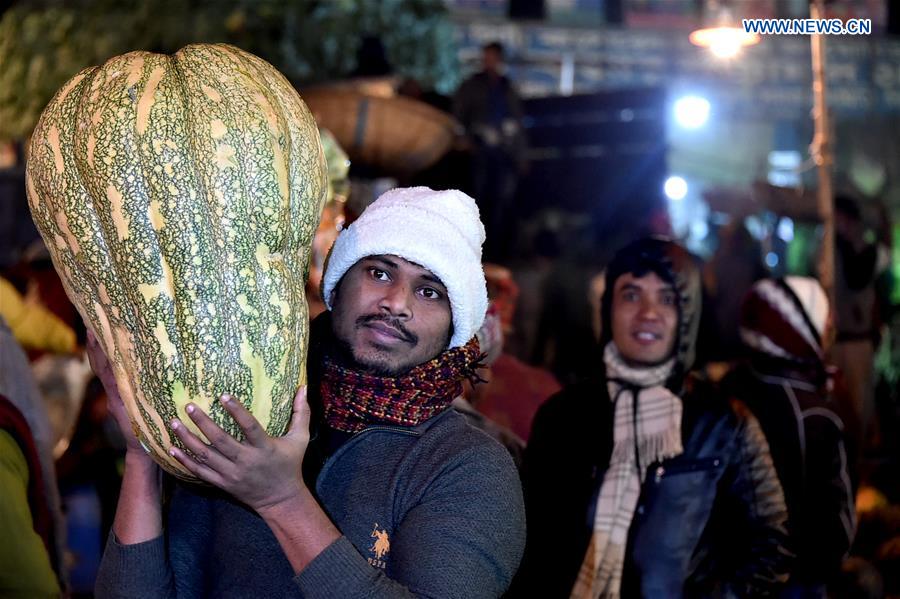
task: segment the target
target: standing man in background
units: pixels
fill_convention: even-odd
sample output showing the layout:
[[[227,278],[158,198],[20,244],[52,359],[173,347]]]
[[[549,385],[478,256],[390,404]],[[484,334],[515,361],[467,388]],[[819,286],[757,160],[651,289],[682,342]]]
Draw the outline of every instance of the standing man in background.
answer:
[[[524,114],[520,99],[510,79],[502,73],[504,50],[500,42],[492,42],[482,48],[482,70],[463,81],[454,98],[453,113],[464,128],[472,153],[473,194],[480,204],[487,232],[487,241],[485,245],[485,259],[492,262],[502,258],[509,245],[515,226],[513,204],[520,176],[526,165],[526,141],[522,122]]]

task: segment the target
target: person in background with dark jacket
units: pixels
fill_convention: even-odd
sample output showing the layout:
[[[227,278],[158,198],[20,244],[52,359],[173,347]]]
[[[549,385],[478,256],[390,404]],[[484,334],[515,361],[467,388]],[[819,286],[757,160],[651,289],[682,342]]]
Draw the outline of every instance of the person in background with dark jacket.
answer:
[[[473,199],[458,191],[436,191],[422,187],[387,191],[337,237],[324,270],[322,290],[328,310],[311,324],[309,358],[310,406],[300,391],[286,436],[271,439],[237,398],[222,397],[222,404],[247,435],[242,443],[225,433],[192,403],[185,409],[211,444],[204,443],[178,419],[169,423],[191,454],[172,447],[172,455],[214,489],[182,484],[175,487],[167,509],[163,511],[157,468],[130,434],[119,506],[97,583],[97,597],[442,597],[499,597],[509,586],[525,547],[524,514],[519,476],[507,451],[449,407],[467,378],[473,376],[482,354],[475,336],[489,303],[480,259],[484,230]],[[118,397],[100,355],[92,353],[110,397]],[[113,406],[122,428],[130,428],[119,401]]]
[[[453,99],[453,113],[464,129],[472,154],[472,192],[480,205],[487,233],[485,253],[488,260],[499,260],[510,245],[515,215],[513,203],[520,176],[525,167],[527,145],[522,121],[524,112],[520,98],[511,80],[503,74],[504,48],[499,42],[491,42],[482,48],[482,70],[462,82]]]
[[[548,400],[537,413],[525,455],[524,477],[528,534],[526,554],[513,590],[517,596],[590,598],[641,597],[763,596],[773,592],[786,576],[790,553],[785,549],[787,515],[782,492],[759,424],[741,403],[728,400],[705,383],[687,376],[693,360],[700,312],[700,275],[693,257],[679,245],[662,238],[647,238],[634,242],[618,252],[607,268],[602,308],[604,352],[597,379],[568,387]]]
[[[786,499],[791,547],[797,556],[784,597],[826,597],[826,583],[839,574],[842,561],[850,548],[856,527],[854,503],[843,436],[843,423],[829,397],[824,357],[828,341],[829,304],[825,292],[815,279],[789,276],[784,279],[765,279],[756,283],[744,300],[740,320],[740,334],[749,357],[726,378],[725,385],[746,402],[758,419],[770,445],[772,456]]]

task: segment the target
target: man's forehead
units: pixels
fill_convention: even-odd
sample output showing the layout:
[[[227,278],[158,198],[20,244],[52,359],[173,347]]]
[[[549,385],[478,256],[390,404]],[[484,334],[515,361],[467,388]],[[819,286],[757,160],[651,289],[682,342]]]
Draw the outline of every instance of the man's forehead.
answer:
[[[434,282],[443,286],[442,282],[435,274],[425,267],[417,263],[395,255],[389,254],[383,254],[381,255],[374,255],[363,258],[363,261],[367,261],[379,263],[392,268],[402,268],[410,272],[411,275],[421,277]]]
[[[651,271],[641,276],[636,276],[632,273],[624,273],[617,278],[615,284],[615,289],[621,289],[627,285],[649,290],[653,291],[664,290],[670,290],[674,291],[674,286],[670,283],[664,280],[655,273]]]

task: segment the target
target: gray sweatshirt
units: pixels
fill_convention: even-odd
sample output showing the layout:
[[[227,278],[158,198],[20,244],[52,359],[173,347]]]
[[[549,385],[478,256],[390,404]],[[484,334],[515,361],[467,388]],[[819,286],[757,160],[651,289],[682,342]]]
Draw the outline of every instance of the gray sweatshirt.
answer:
[[[525,538],[524,510],[519,479],[509,455],[502,446],[467,424],[461,415],[449,410],[414,428],[371,426],[349,439],[325,463],[315,487],[321,505],[343,535],[296,575],[269,528],[253,511],[218,492],[178,484],[167,512],[166,536],[133,545],[122,545],[111,535],[97,579],[97,598],[210,597],[258,598],[271,597],[419,597],[452,598],[498,597],[506,590],[521,560]]]

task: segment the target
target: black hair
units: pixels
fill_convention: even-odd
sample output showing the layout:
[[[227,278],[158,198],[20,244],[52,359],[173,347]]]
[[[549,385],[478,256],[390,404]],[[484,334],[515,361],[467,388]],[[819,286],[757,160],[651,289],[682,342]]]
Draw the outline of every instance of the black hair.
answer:
[[[482,51],[494,51],[502,58],[505,52],[504,47],[499,41],[493,41],[486,44],[482,47]]]

